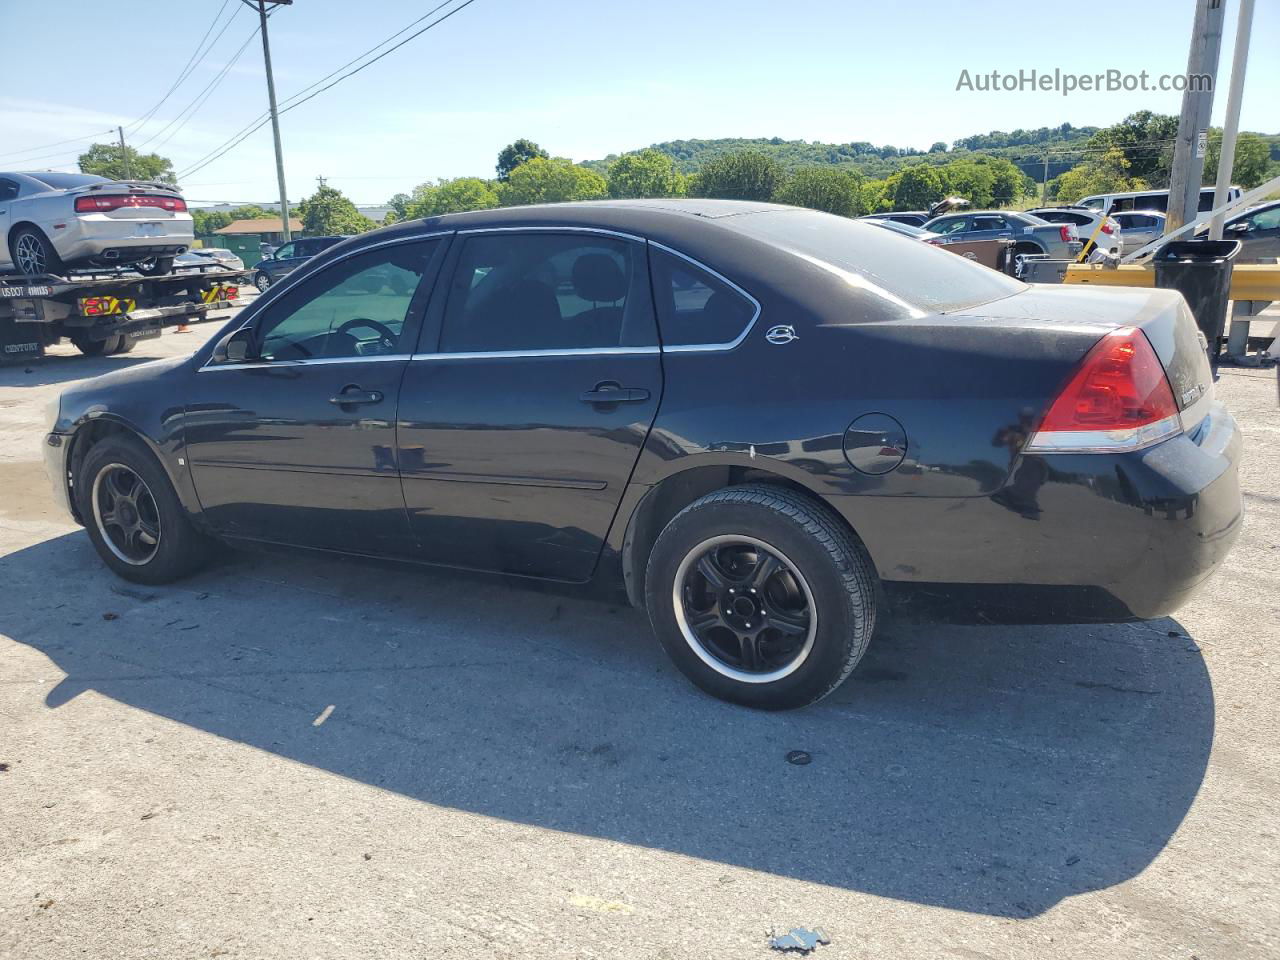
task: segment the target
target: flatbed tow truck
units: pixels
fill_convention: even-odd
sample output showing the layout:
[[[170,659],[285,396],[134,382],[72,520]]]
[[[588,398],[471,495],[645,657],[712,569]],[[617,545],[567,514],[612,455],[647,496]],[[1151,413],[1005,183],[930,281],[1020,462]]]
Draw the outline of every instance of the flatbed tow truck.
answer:
[[[67,337],[85,356],[101,356],[128,352],[140,340],[158,337],[165,327],[181,325],[200,318],[210,312],[243,305],[241,294],[248,289],[252,270],[232,270],[213,265],[183,269],[157,276],[144,276],[128,270],[73,272],[65,276],[0,275],[0,364],[25,362],[42,357],[46,348]]]

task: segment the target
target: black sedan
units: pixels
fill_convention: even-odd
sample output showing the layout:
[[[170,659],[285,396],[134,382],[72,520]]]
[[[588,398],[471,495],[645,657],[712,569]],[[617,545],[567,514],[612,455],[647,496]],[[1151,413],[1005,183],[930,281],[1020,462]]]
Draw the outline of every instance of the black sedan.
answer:
[[[1105,620],[1161,616],[1181,605],[1225,557],[1241,525],[1237,426],[1215,396],[1205,352],[1186,302],[1170,291],[1028,286],[929,245],[845,218],[768,204],[660,200],[553,205],[458,214],[401,224],[340,243],[272,288],[194,355],[130,367],[67,389],[50,424],[45,449],[54,487],[114,572],[144,584],[172,581],[202,566],[212,541],[273,543],[564,582],[621,582],[678,666],[705,691],[754,707],[791,708],[823,698],[851,673],[872,638],[886,583],[1030,596],[1062,617]]]

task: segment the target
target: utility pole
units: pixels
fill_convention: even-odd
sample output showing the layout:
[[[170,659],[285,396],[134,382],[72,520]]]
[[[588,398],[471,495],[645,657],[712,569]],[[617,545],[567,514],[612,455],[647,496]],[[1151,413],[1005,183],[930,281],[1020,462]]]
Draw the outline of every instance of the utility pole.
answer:
[[[1254,4],[1254,0],[1240,0],[1230,83],[1214,195],[1214,208],[1225,204],[1231,183],[1243,87],[1247,65]],[[1225,216],[1219,214],[1211,220],[1209,236],[1211,240],[1222,240]]]
[[[287,196],[278,114],[272,69],[267,24],[267,0],[243,0],[246,4],[259,12],[270,113],[274,142],[280,205],[283,241],[288,243],[291,239],[290,214]],[[274,5],[290,5],[294,0],[269,0]]]
[[[1224,0],[1197,0],[1186,69],[1186,87],[1184,91],[1172,166],[1165,232],[1169,233],[1195,218],[1198,212],[1209,122],[1212,108],[1224,19]],[[1211,79],[1207,85],[1202,80],[1206,76]]]
[[[326,185],[327,179],[322,175],[316,177],[319,189],[323,189]]]
[[[1043,158],[1043,172],[1042,185],[1041,206],[1047,206],[1047,187],[1049,167],[1049,153],[1046,151]]]
[[[121,156],[125,174],[124,179],[128,180],[132,179],[130,163],[122,127],[118,125],[119,144],[121,151]]]

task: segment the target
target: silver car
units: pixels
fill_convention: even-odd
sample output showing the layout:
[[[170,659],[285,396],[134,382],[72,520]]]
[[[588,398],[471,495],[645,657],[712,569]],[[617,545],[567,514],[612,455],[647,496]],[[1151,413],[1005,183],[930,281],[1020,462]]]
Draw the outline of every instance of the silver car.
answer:
[[[1130,252],[1137,250],[1164,234],[1166,222],[1166,213],[1155,210],[1136,210],[1115,213],[1110,216],[1119,223],[1125,249]]]
[[[194,238],[192,217],[176,188],[162,183],[142,181],[117,181],[93,175],[50,172],[0,173],[0,271],[14,271],[28,275],[59,274],[67,268],[133,265],[147,273],[167,273],[172,268],[173,258],[189,250]]]

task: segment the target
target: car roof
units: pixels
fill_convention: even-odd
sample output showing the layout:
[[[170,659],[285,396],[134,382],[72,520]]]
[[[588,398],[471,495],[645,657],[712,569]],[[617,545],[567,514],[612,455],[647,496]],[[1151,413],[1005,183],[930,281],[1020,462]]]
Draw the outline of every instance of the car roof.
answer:
[[[478,230],[509,227],[574,227],[595,229],[639,236],[666,243],[695,242],[725,235],[734,218],[778,211],[794,211],[799,208],[778,204],[745,201],[702,199],[618,199],[505,207],[440,215],[393,225],[361,235],[348,242],[353,250],[371,236],[378,242],[405,236],[430,234],[434,232]]]

